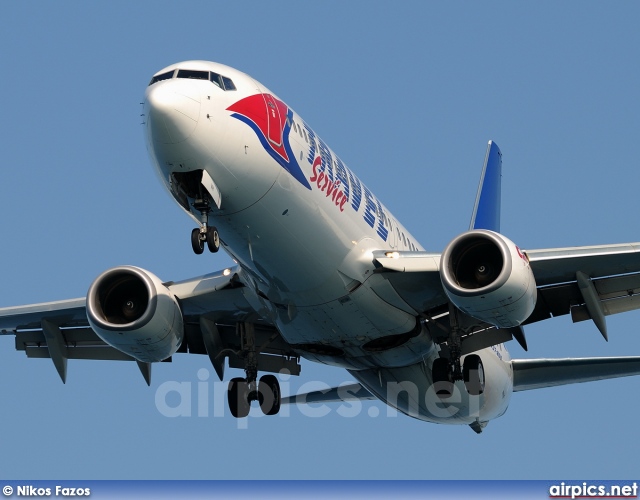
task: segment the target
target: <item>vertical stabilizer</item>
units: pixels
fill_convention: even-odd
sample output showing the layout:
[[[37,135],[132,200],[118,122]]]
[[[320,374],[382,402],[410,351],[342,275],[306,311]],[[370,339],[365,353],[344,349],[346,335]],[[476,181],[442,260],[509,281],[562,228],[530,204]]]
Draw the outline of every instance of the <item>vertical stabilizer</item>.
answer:
[[[476,199],[469,229],[483,229],[500,232],[500,225],[501,187],[501,178],[502,156],[499,148],[493,141],[489,141]]]

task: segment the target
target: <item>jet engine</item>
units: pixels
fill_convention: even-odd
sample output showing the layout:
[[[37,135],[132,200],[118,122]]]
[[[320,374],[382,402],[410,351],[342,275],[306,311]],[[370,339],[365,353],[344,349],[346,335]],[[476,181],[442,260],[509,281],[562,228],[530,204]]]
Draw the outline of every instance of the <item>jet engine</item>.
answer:
[[[90,326],[104,342],[141,362],[156,362],[164,360],[175,353],[182,343],[184,332],[182,313],[177,300],[156,276],[140,268],[129,266],[111,268],[98,276],[89,289],[86,304],[87,315]]]
[[[441,257],[441,279],[445,292],[453,304],[468,315],[500,328],[507,328],[520,325],[532,314],[536,303],[537,293],[535,281],[528,259],[513,242],[496,232],[485,230],[473,230],[464,233],[453,239],[445,249]]]

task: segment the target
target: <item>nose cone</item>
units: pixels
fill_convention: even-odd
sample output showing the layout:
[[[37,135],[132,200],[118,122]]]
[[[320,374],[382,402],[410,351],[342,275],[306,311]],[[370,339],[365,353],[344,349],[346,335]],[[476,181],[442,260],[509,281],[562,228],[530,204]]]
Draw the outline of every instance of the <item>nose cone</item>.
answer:
[[[149,108],[147,120],[150,138],[154,143],[173,144],[182,142],[189,138],[196,128],[199,118],[201,105],[199,92],[192,86],[188,80],[170,80],[153,84],[148,88],[146,97]]]

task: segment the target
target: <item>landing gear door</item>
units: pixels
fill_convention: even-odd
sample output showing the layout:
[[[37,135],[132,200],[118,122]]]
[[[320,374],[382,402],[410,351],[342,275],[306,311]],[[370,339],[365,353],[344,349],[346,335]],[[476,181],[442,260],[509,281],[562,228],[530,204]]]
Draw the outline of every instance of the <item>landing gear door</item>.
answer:
[[[264,93],[263,96],[264,97],[267,111],[268,140],[276,146],[282,146],[282,139],[283,123],[280,115],[280,111],[274,98],[269,94]]]
[[[202,178],[201,182],[206,191],[208,192],[216,206],[219,210],[221,207],[221,194],[219,189],[207,171],[203,169],[202,172]]]

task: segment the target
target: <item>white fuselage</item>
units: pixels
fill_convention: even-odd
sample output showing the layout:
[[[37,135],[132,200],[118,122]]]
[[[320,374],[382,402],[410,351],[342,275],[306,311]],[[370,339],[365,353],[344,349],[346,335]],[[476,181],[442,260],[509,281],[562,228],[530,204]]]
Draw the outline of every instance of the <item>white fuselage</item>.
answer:
[[[171,77],[148,86],[145,96],[146,134],[149,153],[166,188],[175,195],[175,175],[201,170],[208,172],[220,194],[220,207],[213,207],[208,222],[219,230],[223,247],[241,267],[240,277],[246,285],[245,297],[262,317],[273,322],[286,340],[308,359],[349,369],[355,378],[382,400],[408,414],[429,421],[448,423],[470,423],[495,418],[506,411],[512,388],[511,364],[506,348],[498,345],[480,352],[487,379],[485,394],[470,398],[460,383],[458,392],[444,406],[431,387],[431,365],[439,353],[427,330],[416,319],[419,315],[400,298],[384,278],[374,272],[373,250],[424,250],[410,234],[293,110],[251,77],[228,66],[204,61],[189,61],[167,67],[157,74],[161,75],[176,69],[213,72],[231,80],[235,89],[226,90],[206,79]],[[400,346],[384,348],[386,339],[392,339],[410,333]],[[199,221],[199,213],[183,202],[181,206]]]

